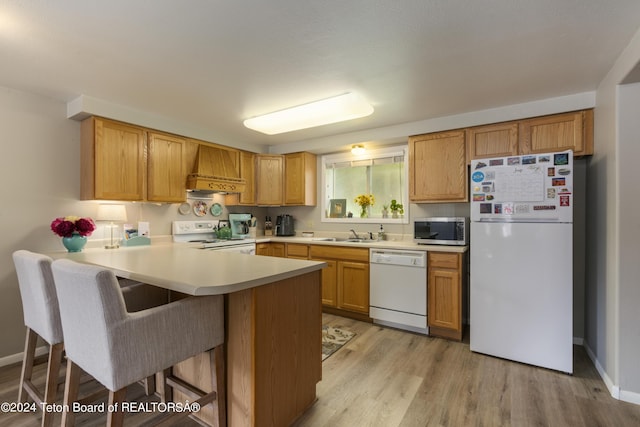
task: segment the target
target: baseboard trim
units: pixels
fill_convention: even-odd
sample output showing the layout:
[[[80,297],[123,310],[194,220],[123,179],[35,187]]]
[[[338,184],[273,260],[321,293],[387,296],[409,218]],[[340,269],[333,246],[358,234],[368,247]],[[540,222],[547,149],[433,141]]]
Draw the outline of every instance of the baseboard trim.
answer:
[[[16,363],[21,363],[23,359],[24,352],[20,352],[12,355],[10,355],[0,358],[0,367],[7,366]],[[48,353],[48,346],[42,346],[36,348],[36,357],[41,356]]]
[[[615,385],[602,366],[595,355],[595,354],[586,342],[583,345],[589,357],[592,361],[598,373],[601,377],[610,393],[613,398],[633,404],[640,405],[640,393],[622,390],[621,390],[619,386]]]

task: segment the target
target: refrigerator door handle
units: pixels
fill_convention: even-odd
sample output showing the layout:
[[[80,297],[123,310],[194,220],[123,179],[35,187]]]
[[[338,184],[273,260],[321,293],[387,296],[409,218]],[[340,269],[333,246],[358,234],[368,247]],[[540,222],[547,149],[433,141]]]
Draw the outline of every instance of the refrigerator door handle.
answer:
[[[559,218],[524,218],[520,217],[515,219],[503,218],[480,218],[474,222],[489,223],[562,223]]]

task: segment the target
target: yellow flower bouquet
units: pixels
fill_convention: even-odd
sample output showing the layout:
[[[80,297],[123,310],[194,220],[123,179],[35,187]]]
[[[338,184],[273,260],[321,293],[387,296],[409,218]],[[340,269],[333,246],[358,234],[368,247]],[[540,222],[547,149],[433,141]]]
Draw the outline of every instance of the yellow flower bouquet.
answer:
[[[363,218],[367,216],[367,210],[368,206],[374,205],[375,201],[374,195],[370,194],[359,194],[354,200],[354,202],[360,206],[361,210],[360,217]]]

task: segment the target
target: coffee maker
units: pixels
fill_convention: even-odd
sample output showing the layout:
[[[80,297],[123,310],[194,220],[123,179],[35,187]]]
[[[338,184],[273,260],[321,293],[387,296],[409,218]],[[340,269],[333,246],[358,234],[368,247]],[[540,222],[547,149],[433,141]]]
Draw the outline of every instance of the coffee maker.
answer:
[[[251,222],[252,214],[248,213],[229,213],[229,220],[231,231],[231,238],[245,238],[249,236],[249,229]]]
[[[291,236],[295,235],[294,226],[294,221],[293,217],[287,214],[277,216],[275,230],[275,236]]]

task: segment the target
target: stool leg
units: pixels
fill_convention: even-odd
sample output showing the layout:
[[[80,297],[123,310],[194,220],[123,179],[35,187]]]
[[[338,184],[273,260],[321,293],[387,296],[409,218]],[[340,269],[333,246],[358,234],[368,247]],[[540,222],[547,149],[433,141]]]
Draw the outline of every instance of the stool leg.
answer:
[[[226,390],[225,373],[224,350],[224,345],[219,345],[210,352],[213,359],[211,364],[212,368],[212,372],[214,376],[213,383],[216,388],[217,396],[216,398],[218,418],[218,426],[226,426]]]
[[[63,342],[50,346],[47,372],[46,385],[44,397],[44,404],[51,404],[55,402],[58,383],[58,379],[64,346]],[[43,412],[42,427],[52,426],[54,413],[47,411]]]
[[[122,427],[124,418],[124,413],[122,409],[122,403],[124,402],[126,395],[126,388],[122,388],[114,392],[110,390],[108,403],[110,408],[116,408],[116,411],[108,411],[107,416],[107,426],[112,427]]]
[[[31,381],[33,369],[35,354],[37,335],[34,331],[27,327],[24,352],[19,391],[18,402],[27,402],[28,394],[24,387],[25,381]]]
[[[163,403],[172,402],[173,400],[173,388],[167,384],[167,378],[172,376],[172,368],[168,368],[160,372],[160,378],[162,385],[162,389],[163,387],[161,398]]]
[[[144,381],[145,395],[149,396],[153,395],[156,391],[156,379],[155,374],[146,378]]]
[[[73,403],[78,400],[78,392],[80,380],[81,370],[78,366],[69,359],[67,361],[67,368],[65,384],[64,401],[64,408],[68,408],[70,409]],[[75,422],[75,414],[71,411],[65,409],[63,412],[61,426],[68,427],[74,426]]]

